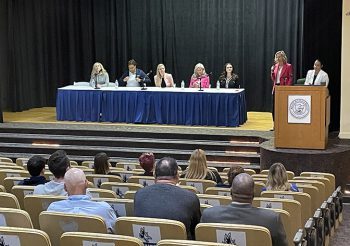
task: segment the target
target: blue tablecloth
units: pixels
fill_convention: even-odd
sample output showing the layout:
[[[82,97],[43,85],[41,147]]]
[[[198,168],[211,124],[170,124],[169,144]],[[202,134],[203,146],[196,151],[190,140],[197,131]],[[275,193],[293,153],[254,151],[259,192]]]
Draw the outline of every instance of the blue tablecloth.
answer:
[[[129,123],[149,123],[185,125],[218,126],[229,126],[234,127],[243,124],[247,119],[245,96],[244,89],[237,90],[233,89],[223,89],[219,90],[213,89],[207,89],[203,92],[199,92],[195,89],[188,89],[182,90],[178,88],[171,89],[151,88],[147,90],[141,90],[138,88],[127,89],[129,88],[104,88],[100,90],[95,90],[91,88],[69,86],[58,89],[57,102],[56,108],[57,112],[57,120],[84,121],[122,122]]]

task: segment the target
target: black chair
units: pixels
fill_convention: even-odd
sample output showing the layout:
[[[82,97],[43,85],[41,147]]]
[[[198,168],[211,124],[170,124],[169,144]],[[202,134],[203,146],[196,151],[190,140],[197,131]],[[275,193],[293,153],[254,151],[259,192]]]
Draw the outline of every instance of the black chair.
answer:
[[[293,241],[295,246],[307,246],[307,242],[305,238],[306,234],[306,231],[303,229],[299,229],[295,235],[293,239]]]

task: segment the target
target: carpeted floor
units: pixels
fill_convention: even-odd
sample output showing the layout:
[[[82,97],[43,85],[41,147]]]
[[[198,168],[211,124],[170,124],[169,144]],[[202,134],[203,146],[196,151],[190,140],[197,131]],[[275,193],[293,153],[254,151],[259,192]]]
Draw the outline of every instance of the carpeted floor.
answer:
[[[331,238],[330,243],[331,246],[349,246],[350,244],[350,240],[349,242],[350,236],[350,204],[348,203],[349,204],[344,204],[343,215],[343,221],[336,231],[335,235]]]

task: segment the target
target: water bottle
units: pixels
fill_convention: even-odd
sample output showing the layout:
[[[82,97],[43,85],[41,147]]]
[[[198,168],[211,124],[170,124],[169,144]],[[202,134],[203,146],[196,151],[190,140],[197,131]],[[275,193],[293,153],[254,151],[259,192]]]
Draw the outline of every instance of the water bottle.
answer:
[[[176,88],[176,84],[177,83],[173,82],[173,88]]]
[[[216,89],[219,90],[220,88],[220,83],[218,79],[216,86]]]
[[[115,88],[118,88],[119,87],[119,83],[117,79],[115,82]]]
[[[181,85],[181,89],[184,89],[185,87],[184,79],[183,81],[182,79]]]

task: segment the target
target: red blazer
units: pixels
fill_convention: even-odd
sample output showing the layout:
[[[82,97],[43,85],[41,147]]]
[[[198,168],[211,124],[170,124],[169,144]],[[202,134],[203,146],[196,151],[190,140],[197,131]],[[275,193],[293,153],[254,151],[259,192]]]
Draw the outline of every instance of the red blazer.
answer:
[[[283,65],[280,78],[280,85],[285,86],[289,86],[293,85],[293,69],[291,64],[287,63]],[[272,93],[274,93],[276,82],[278,70],[278,63],[274,65],[273,69],[271,69],[271,78],[273,82],[273,86]]]

